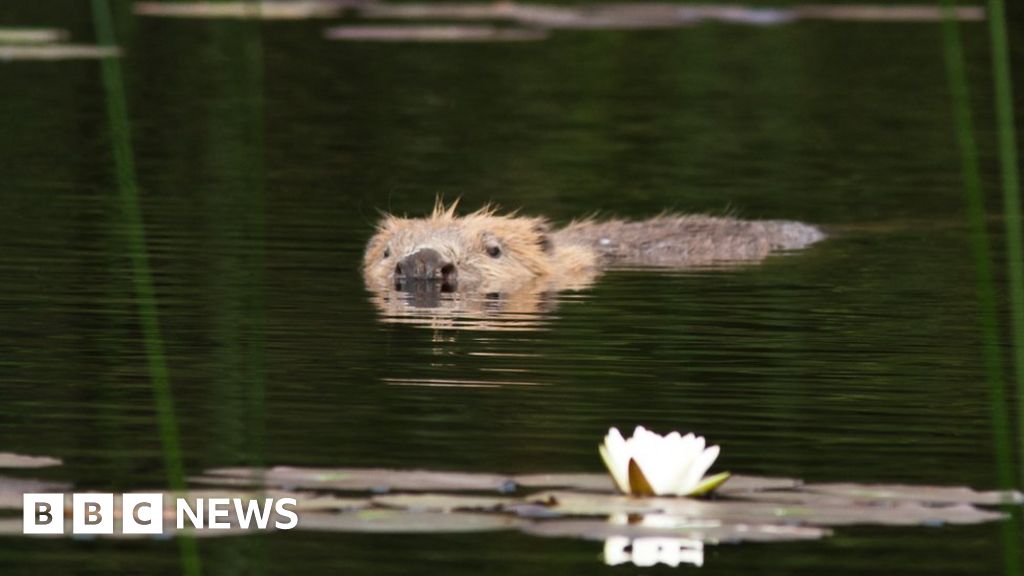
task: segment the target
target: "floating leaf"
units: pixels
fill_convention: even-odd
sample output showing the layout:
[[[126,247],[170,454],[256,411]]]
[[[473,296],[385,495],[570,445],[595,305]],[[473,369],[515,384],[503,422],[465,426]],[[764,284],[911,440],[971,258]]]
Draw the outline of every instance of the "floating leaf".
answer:
[[[779,504],[821,506],[852,506],[863,505],[863,501],[847,497],[820,493],[795,490],[768,490],[766,491],[748,491],[728,494],[728,499],[765,501]]]
[[[265,480],[261,477],[257,476],[243,476],[237,477],[213,475],[201,475],[188,478],[188,483],[193,484],[219,486],[226,487],[257,487],[266,484]]]
[[[410,470],[338,468],[339,469],[275,467],[268,469],[244,468],[227,468],[210,470],[200,478],[204,483],[215,484],[218,477],[227,479],[226,484],[262,481],[263,485],[280,487],[346,491],[364,491],[383,492],[399,490],[420,491],[487,491],[508,492],[515,489],[515,483],[509,477],[495,474]]]
[[[515,518],[496,514],[421,512],[384,509],[370,509],[361,511],[336,514],[305,514],[300,517],[298,528],[304,530],[342,532],[402,533],[432,533],[489,531],[519,528],[523,522]]]
[[[830,526],[860,524],[905,525],[973,524],[1004,518],[1003,514],[982,510],[966,504],[947,506],[927,506],[914,502],[887,502],[883,505],[836,505],[810,502],[802,503],[741,500],[701,500],[689,498],[632,498],[624,496],[561,491],[543,493],[531,496],[528,500],[546,504],[554,512],[569,516],[646,515],[658,515],[668,521],[685,523],[700,519],[722,523],[759,524],[796,524]]]
[[[526,488],[566,488],[580,490],[600,492],[615,492],[613,480],[605,473],[555,473],[553,474],[538,474],[518,475],[511,478],[519,485]],[[716,489],[716,493],[720,495],[729,495],[757,491],[791,489],[799,486],[803,483],[797,479],[778,477],[767,477],[749,476],[733,474],[729,478],[727,482]]]
[[[656,503],[664,499],[646,498],[637,498],[615,494],[584,493],[563,491],[553,491],[528,496],[525,500],[546,506],[552,510],[564,515],[575,516],[605,516],[613,514],[643,514],[660,512],[664,509]]]
[[[61,459],[43,456],[34,456],[11,453],[0,453],[0,468],[36,468],[57,466],[62,465]]]
[[[255,18],[267,20],[294,20],[338,17],[357,2],[345,0],[298,0],[296,1],[262,1],[258,2],[240,1],[206,2],[136,2],[133,7],[134,14],[142,16],[205,19],[234,19]]]
[[[360,12],[364,17],[377,18],[423,20],[447,19],[452,20],[507,20],[530,26],[557,29],[659,29],[692,25],[693,19],[675,5],[660,3],[642,3],[594,4],[582,6],[533,4],[512,2],[486,3],[393,3],[379,2],[360,7]]]
[[[863,485],[844,483],[832,483],[830,484],[809,484],[804,487],[804,491],[841,496],[853,499],[913,501],[935,503],[955,503],[988,505],[1011,504],[1024,504],[1024,495],[1017,491],[997,491],[979,492],[967,487],[951,487],[874,484],[876,485]]]
[[[814,527],[751,524],[739,524],[725,525],[708,522],[664,528],[624,523],[617,523],[593,519],[567,519],[535,522],[524,527],[523,532],[536,536],[549,537],[572,537],[593,540],[602,540],[614,537],[641,538],[648,537],[674,537],[714,544],[719,543],[735,543],[745,541],[761,542],[807,540],[814,540],[830,535],[831,531],[827,529]]]
[[[362,17],[370,18],[421,20],[504,21],[542,28],[606,30],[615,29],[657,29],[686,27],[705,21],[715,21],[759,26],[784,24],[800,20],[915,22],[935,22],[943,20],[944,12],[940,7],[923,5],[807,5],[788,8],[763,8],[724,4],[693,5],[651,2],[590,3],[579,5],[538,4],[504,1],[500,2],[447,2],[427,3],[405,2],[369,2],[356,8]],[[976,21],[985,19],[985,10],[979,7],[963,6],[953,9],[953,18],[964,21]]]
[[[491,26],[441,25],[410,26],[355,25],[330,28],[325,33],[326,38],[332,40],[390,42],[515,42],[544,40],[547,35],[544,31],[519,28],[499,28]]]
[[[369,498],[343,498],[334,496],[302,493],[272,492],[267,494],[276,498],[295,497],[297,501],[296,511],[345,511],[358,510],[371,507],[373,503]]]
[[[66,30],[50,28],[0,28],[0,44],[48,44],[67,40],[68,34]]]
[[[522,501],[516,499],[499,497],[473,496],[442,494],[391,494],[387,495],[373,496],[372,502],[378,505],[391,508],[400,508],[415,511],[427,511],[448,512],[460,510],[499,511],[505,511]]]
[[[517,484],[526,488],[566,488],[604,492],[611,492],[615,490],[614,483],[607,473],[556,473],[552,474],[537,474],[517,475],[512,478]]]
[[[768,490],[781,490],[797,488],[803,484],[801,480],[797,479],[781,477],[771,477],[749,476],[734,474],[730,476],[727,482],[716,490],[716,494],[723,496],[751,492],[758,492]]]
[[[0,45],[0,60],[31,60],[48,61],[86,59],[99,59],[120,57],[120,50],[115,47],[65,44],[39,44],[37,45]]]
[[[893,22],[941,22],[946,16],[946,12],[942,7],[925,5],[854,5],[808,5],[798,6],[793,9],[796,17],[801,19],[816,20]],[[951,11],[952,18],[963,21],[980,21],[985,19],[986,13],[984,8],[973,6],[958,6]]]

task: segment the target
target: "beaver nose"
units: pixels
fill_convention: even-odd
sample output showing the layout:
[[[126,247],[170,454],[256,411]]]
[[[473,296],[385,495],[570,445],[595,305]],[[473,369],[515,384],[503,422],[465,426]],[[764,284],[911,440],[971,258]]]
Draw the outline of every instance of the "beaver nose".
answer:
[[[432,249],[423,248],[401,259],[396,265],[395,272],[396,278],[401,279],[430,280],[441,280],[446,283],[452,283],[455,279],[455,267],[443,258],[441,254]]]

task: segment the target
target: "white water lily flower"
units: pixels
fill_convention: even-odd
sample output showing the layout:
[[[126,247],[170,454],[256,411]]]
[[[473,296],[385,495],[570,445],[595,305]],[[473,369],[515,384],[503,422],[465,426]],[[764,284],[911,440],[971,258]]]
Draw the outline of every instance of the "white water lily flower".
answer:
[[[640,496],[697,496],[709,493],[727,480],[730,473],[723,473],[708,477],[704,476],[721,451],[718,446],[706,447],[705,438],[689,433],[682,437],[678,431],[662,436],[637,425],[631,438],[625,440],[617,428],[611,428],[599,450],[606,466],[620,491],[625,494]]]

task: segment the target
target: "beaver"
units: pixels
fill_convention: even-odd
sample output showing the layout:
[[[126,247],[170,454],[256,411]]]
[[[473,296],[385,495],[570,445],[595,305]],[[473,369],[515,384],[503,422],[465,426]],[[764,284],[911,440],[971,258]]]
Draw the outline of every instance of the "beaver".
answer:
[[[526,291],[532,293],[573,290],[588,286],[602,271],[612,268],[654,267],[679,269],[759,262],[773,252],[800,249],[826,238],[817,226],[792,221],[774,220],[744,220],[726,216],[692,215],[666,213],[640,221],[586,218],[556,229],[546,218],[520,215],[516,212],[502,214],[491,205],[461,216],[456,213],[457,202],[447,205],[438,200],[430,216],[416,219],[385,214],[365,249],[363,271],[368,287],[375,291],[397,289],[406,292],[474,293],[492,296]]]

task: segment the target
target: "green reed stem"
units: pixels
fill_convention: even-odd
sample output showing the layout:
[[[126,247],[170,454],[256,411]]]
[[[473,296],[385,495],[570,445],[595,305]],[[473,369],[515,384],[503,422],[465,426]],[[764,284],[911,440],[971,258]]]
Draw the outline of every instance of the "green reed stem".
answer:
[[[943,22],[944,47],[960,154],[970,230],[972,252],[975,263],[976,282],[982,329],[984,365],[990,390],[990,401],[996,460],[997,481],[1002,489],[1011,489],[1014,485],[1014,472],[1010,425],[1005,396],[1006,392],[1002,368],[1002,360],[998,344],[998,326],[996,318],[995,292],[981,183],[963,52],[958,26],[953,10],[954,0],[941,0],[945,11]],[[1018,521],[1003,523],[1002,532],[1005,574],[1017,576],[1021,574],[1020,533]]]
[[[126,102],[119,59],[106,57],[101,64],[103,86],[106,93],[107,112],[116,171],[122,215],[126,223],[126,233],[133,271],[133,280],[150,377],[153,386],[160,436],[168,482],[173,491],[184,491],[186,486],[178,430],[163,343],[161,335],[156,298],[147,256],[144,224],[141,213]],[[101,45],[116,46],[112,15],[107,0],[91,0],[96,36]],[[199,576],[201,569],[196,543],[193,537],[178,537],[184,572],[190,576]]]
[[[1019,465],[1024,466],[1024,416],[1024,368],[1024,252],[1024,238],[1021,227],[1021,210],[1019,192],[1018,160],[1007,32],[1003,0],[989,0],[989,20],[1000,159],[1002,172],[1001,177],[1006,230],[1006,252],[1012,325],[1015,374],[1018,403],[1018,448],[1020,452]],[[1020,478],[1024,480],[1024,468],[1022,468]]]
[[[240,87],[247,92],[246,110],[251,168],[251,181],[247,183],[254,198],[250,209],[251,219],[249,232],[252,238],[254,257],[252,261],[253,278],[250,302],[251,325],[250,330],[250,363],[252,380],[248,407],[251,453],[251,466],[261,467],[263,463],[265,446],[265,417],[264,338],[265,328],[263,271],[265,263],[265,204],[266,200],[264,159],[265,139],[264,111],[264,61],[262,23],[258,17],[259,3],[255,0],[250,0],[249,4],[251,12],[243,42],[245,72]]]
[[[1009,420],[1005,398],[1005,386],[1002,369],[1002,360],[998,345],[998,331],[989,239],[986,228],[986,219],[969,96],[966,73],[958,27],[952,11],[953,0],[941,0],[947,11],[943,24],[945,53],[961,159],[962,173],[966,195],[972,253],[974,258],[983,340],[984,365],[990,388],[999,485],[1005,489],[1013,486],[1012,452],[1008,436]]]

